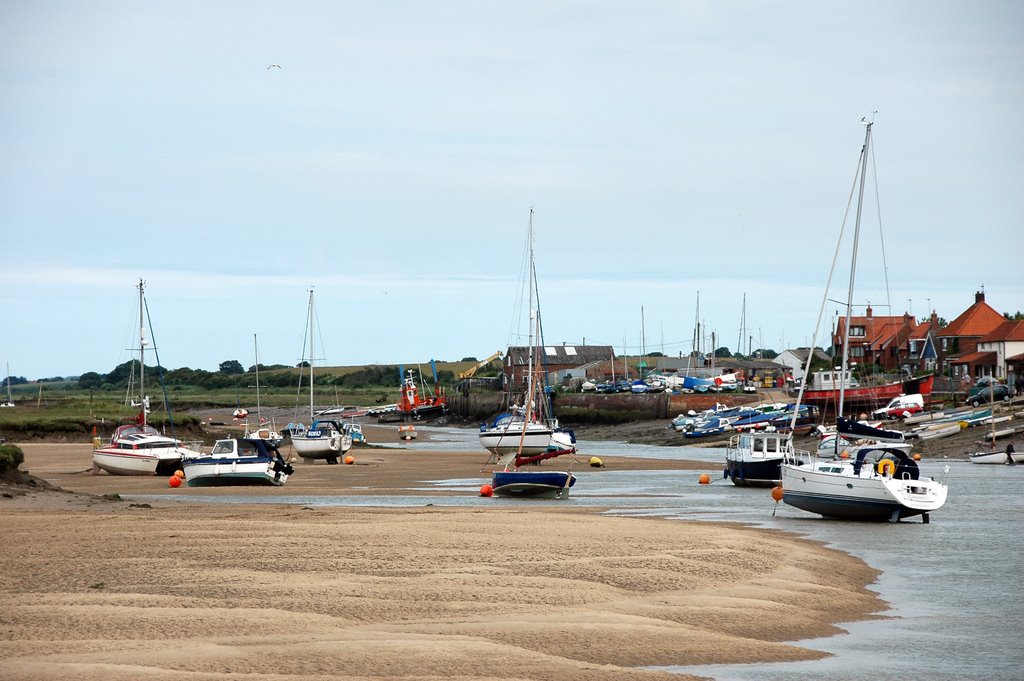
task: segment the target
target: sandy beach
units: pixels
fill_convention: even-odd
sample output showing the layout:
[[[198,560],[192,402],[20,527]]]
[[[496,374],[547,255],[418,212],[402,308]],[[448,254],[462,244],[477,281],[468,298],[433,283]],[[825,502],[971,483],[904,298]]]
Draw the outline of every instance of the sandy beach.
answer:
[[[730,525],[608,516],[551,504],[498,508],[481,497],[479,507],[444,508],[430,504],[433,496],[456,492],[421,489],[425,480],[483,477],[481,454],[375,448],[354,450],[355,465],[300,464],[285,488],[244,489],[267,503],[211,504],[189,499],[198,494],[238,494],[238,490],[170,489],[163,478],[90,475],[91,447],[86,444],[29,443],[23,468],[61,490],[3,485],[0,502],[3,542],[0,560],[7,588],[0,610],[3,677],[11,679],[573,679],[679,679],[687,677],[639,668],[645,666],[813,659],[821,653],[784,642],[840,632],[836,624],[872,616],[886,607],[868,588],[878,573],[858,559],[785,534]],[[285,489],[288,495],[420,495],[424,505],[400,509],[282,505],[271,501]],[[702,463],[605,457],[606,468],[697,469]],[[157,500],[133,501],[134,495],[158,495]]]

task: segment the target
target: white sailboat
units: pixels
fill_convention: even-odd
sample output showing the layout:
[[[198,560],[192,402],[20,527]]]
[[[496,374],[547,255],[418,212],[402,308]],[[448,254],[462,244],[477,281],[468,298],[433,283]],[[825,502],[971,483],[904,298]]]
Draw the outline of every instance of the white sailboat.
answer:
[[[1013,465],[1016,463],[1013,457],[1013,452],[1012,445],[1008,446],[1007,450],[1001,451],[996,451],[996,420],[994,409],[991,409],[990,421],[991,429],[988,438],[989,451],[980,450],[975,452],[969,453],[969,459],[972,463],[981,464],[1008,464]],[[994,382],[989,382],[990,396],[990,403],[994,406],[995,402],[994,397]]]
[[[350,451],[352,444],[352,438],[345,430],[342,424],[334,420],[328,419],[315,420],[314,391],[315,326],[316,314],[312,288],[309,293],[307,318],[309,339],[309,353],[308,357],[310,390],[309,414],[312,425],[302,433],[291,435],[291,442],[297,454],[308,462],[320,459],[326,460],[328,464],[337,464],[339,457]]]
[[[780,468],[784,503],[809,512],[836,519],[876,521],[895,521],[919,514],[927,524],[930,512],[940,509],[946,501],[948,489],[944,482],[922,476],[917,463],[908,455],[910,446],[904,443],[902,432],[878,429],[843,417],[845,380],[839,394],[836,431],[838,435],[831,458],[811,457],[809,453],[795,451],[790,440],[789,450]],[[873,123],[865,121],[866,133],[860,160],[859,187],[846,308],[846,324],[843,335],[842,375],[846,375],[849,365],[849,332],[864,192]],[[840,450],[839,444],[845,436],[852,442]],[[802,383],[797,403],[798,408],[805,392]],[[813,353],[809,353],[805,374],[809,369]],[[829,297],[827,285],[821,311]]]
[[[528,299],[530,324],[526,384],[521,405],[513,405],[509,412],[482,426],[479,435],[482,446],[496,455],[496,468],[492,476],[491,488],[494,494],[501,496],[547,496],[559,498],[567,496],[576,479],[570,471],[543,471],[532,465],[526,470],[523,466],[575,452],[575,438],[572,432],[559,428],[557,420],[552,416],[549,398],[544,388],[540,349],[543,345],[541,320],[536,285],[533,215],[531,208],[528,237],[529,263],[527,272],[529,295]]]
[[[133,424],[118,426],[109,442],[93,451],[93,469],[95,474],[101,470],[117,475],[163,475],[172,473],[179,468],[183,459],[199,455],[199,451],[184,446],[180,440],[162,434],[147,422],[150,401],[145,392],[145,350],[149,342],[146,334],[144,294],[144,282],[140,279],[138,286],[139,296],[139,403],[140,411]]]

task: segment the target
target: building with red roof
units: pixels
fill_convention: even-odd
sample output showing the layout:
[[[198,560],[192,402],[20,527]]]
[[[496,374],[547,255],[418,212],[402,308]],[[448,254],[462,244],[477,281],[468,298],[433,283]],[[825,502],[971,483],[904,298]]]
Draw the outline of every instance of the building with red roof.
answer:
[[[979,347],[979,343],[1007,321],[1005,317],[985,302],[985,293],[981,291],[975,293],[975,302],[948,325],[938,331],[937,337],[939,342],[939,363],[944,374],[970,380],[989,375],[1006,377],[1005,361],[1001,362],[997,353],[987,347]]]

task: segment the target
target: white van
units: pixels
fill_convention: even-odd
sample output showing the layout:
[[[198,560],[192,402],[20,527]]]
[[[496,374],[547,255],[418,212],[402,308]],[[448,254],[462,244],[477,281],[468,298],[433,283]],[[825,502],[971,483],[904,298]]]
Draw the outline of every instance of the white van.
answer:
[[[924,402],[922,394],[910,394],[908,395],[902,395],[894,398],[885,406],[875,410],[871,413],[873,418],[899,418],[908,416],[923,411],[924,407]]]

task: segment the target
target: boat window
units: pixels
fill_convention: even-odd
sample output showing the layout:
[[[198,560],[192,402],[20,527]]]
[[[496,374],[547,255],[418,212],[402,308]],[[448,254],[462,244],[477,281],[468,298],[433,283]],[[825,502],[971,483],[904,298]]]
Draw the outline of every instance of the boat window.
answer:
[[[229,441],[220,441],[215,443],[211,453],[216,455],[217,454],[229,454],[233,452],[233,443]]]

